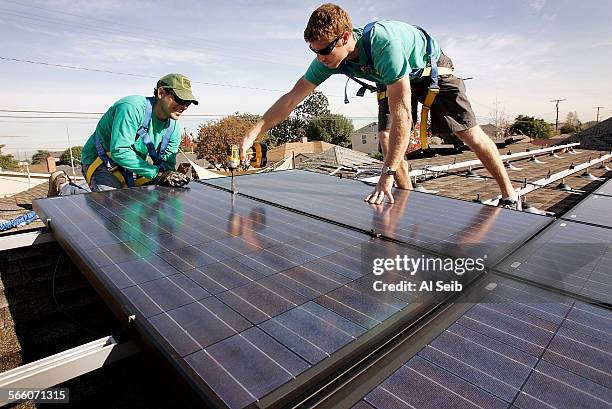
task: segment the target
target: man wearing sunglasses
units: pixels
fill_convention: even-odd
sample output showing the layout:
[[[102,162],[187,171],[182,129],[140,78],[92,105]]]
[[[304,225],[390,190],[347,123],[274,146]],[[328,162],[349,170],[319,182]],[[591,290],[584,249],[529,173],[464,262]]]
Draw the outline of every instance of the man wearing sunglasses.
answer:
[[[180,187],[190,182],[187,176],[175,171],[176,157],[181,140],[181,128],[177,121],[183,112],[192,104],[199,104],[192,92],[190,81],[182,74],[168,74],[157,81],[153,97],[135,96],[127,96],[114,103],[102,117],[98,123],[96,129],[83,147],[81,160],[83,173],[86,183],[79,184],[71,183],[67,175],[62,171],[55,172],[50,176],[48,196],[66,195],[152,184]]]
[[[511,207],[517,207],[516,194],[494,144],[478,125],[466,96],[463,81],[452,74],[452,62],[441,50],[437,42],[422,29],[399,21],[379,21],[354,30],[348,14],[336,4],[324,4],[312,13],[304,33],[304,38],[316,56],[304,76],[300,78],[291,91],[281,97],[247,133],[242,140],[241,152],[246,152],[256,138],[287,118],[293,109],[319,85],[332,75],[341,73],[353,78],[363,78],[376,83],[379,108],[379,138],[385,159],[382,174],[374,191],[364,199],[371,204],[382,204],[386,196],[391,204],[394,200],[391,190],[394,182],[402,189],[412,189],[407,163],[404,157],[409,141],[412,124],[412,113],[417,100],[424,103],[430,85],[430,78],[424,75],[426,66],[434,73],[432,61],[442,68],[438,77],[439,92],[431,104],[432,128],[435,133],[453,132],[472,149],[499,184],[503,199],[499,203]]]

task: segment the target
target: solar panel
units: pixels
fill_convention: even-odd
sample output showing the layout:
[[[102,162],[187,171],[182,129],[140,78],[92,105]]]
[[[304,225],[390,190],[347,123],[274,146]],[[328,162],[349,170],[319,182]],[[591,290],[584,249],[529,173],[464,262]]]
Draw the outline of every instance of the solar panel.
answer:
[[[601,226],[612,228],[612,197],[595,194],[591,194],[586,198],[565,214],[562,218],[568,220],[584,222]]]
[[[373,231],[386,237],[459,257],[487,254],[487,265],[493,265],[551,221],[546,217],[518,212],[424,193],[401,190],[394,190],[395,204],[381,206],[367,205],[362,201],[373,188],[359,181],[343,179],[306,171],[292,170],[262,174],[252,174],[237,177],[236,182],[239,193],[267,201],[368,232]],[[218,178],[205,183],[230,189],[230,178]]]
[[[172,189],[156,186],[37,200],[33,206],[57,239],[108,303],[122,319],[132,316],[135,329],[156,347],[207,401],[221,407],[241,408],[261,399],[297,377],[315,382],[322,372],[320,365],[335,359],[341,363],[387,339],[394,329],[388,322],[397,322],[403,328],[452,295],[451,291],[430,298],[420,297],[416,302],[405,294],[379,293],[372,290],[372,281],[378,278],[362,269],[363,249],[377,246],[389,252],[400,251],[416,256],[425,254],[420,250],[385,243],[358,232],[199,184],[195,184],[189,189]],[[432,271],[431,275],[423,274],[419,279],[440,278],[440,272]],[[456,276],[459,282],[468,283],[474,275]],[[390,274],[388,279],[400,279],[401,274]]]
[[[381,409],[405,407],[418,408],[451,407],[455,408],[562,407],[599,408],[612,405],[612,378],[609,369],[612,364],[612,344],[609,340],[612,329],[612,312],[506,279],[483,300],[468,311],[355,405],[353,409]]]
[[[496,270],[566,291],[584,296],[596,301],[612,304],[612,229],[560,220],[556,222],[495,267]]]
[[[612,196],[612,179],[609,179],[609,180],[602,185],[602,186],[597,189],[596,189],[595,193],[601,195]]]

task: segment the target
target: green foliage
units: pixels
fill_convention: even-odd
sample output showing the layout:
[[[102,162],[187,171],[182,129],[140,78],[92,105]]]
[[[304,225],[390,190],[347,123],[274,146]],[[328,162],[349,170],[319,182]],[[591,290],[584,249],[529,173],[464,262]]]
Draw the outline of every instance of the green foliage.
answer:
[[[306,126],[306,136],[311,140],[319,140],[346,147],[351,143],[351,135],[354,129],[351,121],[342,115],[338,114],[330,114],[316,117],[309,120]]]
[[[560,128],[560,132],[563,134],[575,133],[582,130],[582,124],[578,117],[576,112],[568,112],[566,119],[566,123]]]
[[[49,151],[45,150],[39,150],[32,156],[31,160],[31,164],[39,164],[44,162],[50,155]]]
[[[247,114],[237,114],[218,120],[213,120],[199,126],[198,138],[195,142],[196,144],[195,151],[199,158],[204,158],[213,164],[218,164],[225,167],[227,155],[227,147],[231,144],[239,144],[242,138],[251,127],[256,120],[255,116]]]
[[[15,170],[17,167],[17,161],[15,160],[14,159],[13,155],[9,154],[3,155],[2,152],[2,148],[6,145],[0,145],[0,167],[4,170]]]
[[[375,159],[383,161],[384,159],[383,154],[380,152],[376,152],[369,154],[369,156]]]
[[[244,120],[252,124],[254,124],[260,120],[262,118],[261,115],[246,113],[244,113],[236,112],[233,116],[239,119]]]
[[[82,146],[74,146],[76,147],[72,147],[72,155],[75,162],[75,165],[79,163],[80,163],[81,160]],[[65,165],[71,165],[70,151],[71,150],[67,149],[60,155],[60,164]]]
[[[322,116],[330,114],[329,107],[329,103],[327,98],[321,91],[315,91],[303,101],[303,103],[297,106],[294,111],[294,115],[299,118],[306,120],[310,119],[310,118]]]
[[[523,115],[518,115],[509,130],[511,134],[521,134],[535,138],[548,138],[554,134],[554,130],[552,126],[542,119]]]
[[[581,129],[581,127],[577,125],[570,124],[566,124],[559,128],[560,133],[563,134],[567,134],[579,132]]]
[[[323,93],[319,91],[315,91],[300,104],[296,107],[288,119],[282,122],[270,130],[266,138],[266,142],[273,146],[300,140],[304,136],[306,136],[306,128],[310,119],[330,114],[329,107],[329,102]]]

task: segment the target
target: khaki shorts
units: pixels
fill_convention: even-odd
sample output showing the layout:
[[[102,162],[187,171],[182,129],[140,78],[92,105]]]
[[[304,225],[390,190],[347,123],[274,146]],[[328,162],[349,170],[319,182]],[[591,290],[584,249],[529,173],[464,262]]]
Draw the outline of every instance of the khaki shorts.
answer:
[[[440,92],[435,98],[430,111],[432,130],[433,134],[443,134],[454,133],[468,129],[478,125],[475,116],[465,93],[465,86],[463,80],[453,75],[444,75],[438,77]],[[416,115],[417,101],[422,103],[426,96],[430,82],[429,77],[411,81],[412,107],[412,120],[416,121]],[[381,131],[390,129],[390,111],[387,97],[378,101],[378,130]],[[440,67],[454,68],[451,59],[442,53],[437,64]],[[379,90],[385,90],[379,86]]]

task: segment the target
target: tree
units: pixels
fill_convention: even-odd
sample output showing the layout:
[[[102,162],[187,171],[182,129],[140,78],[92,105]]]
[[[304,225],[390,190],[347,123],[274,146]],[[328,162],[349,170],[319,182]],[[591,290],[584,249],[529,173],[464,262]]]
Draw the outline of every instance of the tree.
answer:
[[[501,106],[496,96],[494,108],[490,112],[490,114],[494,120],[494,124],[497,130],[497,137],[505,136],[509,126],[509,122],[506,116],[505,112],[505,108],[502,104]]]
[[[548,138],[554,134],[553,127],[542,119],[519,114],[510,128],[510,133],[515,134],[521,134],[535,138]]]
[[[346,147],[351,143],[351,135],[354,129],[351,121],[342,115],[338,114],[330,114],[313,118],[307,123],[306,130],[306,136],[311,140],[319,140]]]
[[[213,120],[199,126],[198,137],[196,141],[195,151],[198,158],[203,158],[216,165],[220,165],[225,168],[228,145],[240,143],[244,135],[253,125],[257,121],[259,117],[248,114],[238,114],[218,120]]]
[[[6,145],[0,144],[0,168],[6,170],[15,170],[17,167],[17,161],[15,161],[13,155],[9,154],[3,155],[2,152],[2,148]]]
[[[579,119],[576,112],[568,112],[566,119],[566,123],[560,128],[560,132],[563,134],[575,133],[582,130],[582,124]]]
[[[44,162],[50,155],[49,151],[45,150],[39,150],[32,156],[31,160],[31,164],[39,164]]]
[[[297,106],[294,111],[294,115],[305,120],[308,120],[314,117],[318,117],[330,114],[329,107],[329,103],[327,98],[321,91],[315,91],[307,97],[303,102],[303,103]]]
[[[288,119],[282,122],[270,130],[267,135],[266,142],[273,146],[300,140],[304,136],[306,136],[306,129],[309,120],[313,118],[330,114],[329,107],[329,103],[326,96],[321,91],[314,91],[301,104],[296,107]]]
[[[66,149],[60,156],[60,164],[65,165],[71,165],[71,162],[70,149]],[[82,146],[74,146],[76,147],[72,147],[72,157],[74,158],[75,162],[76,163],[80,163],[81,160]]]

